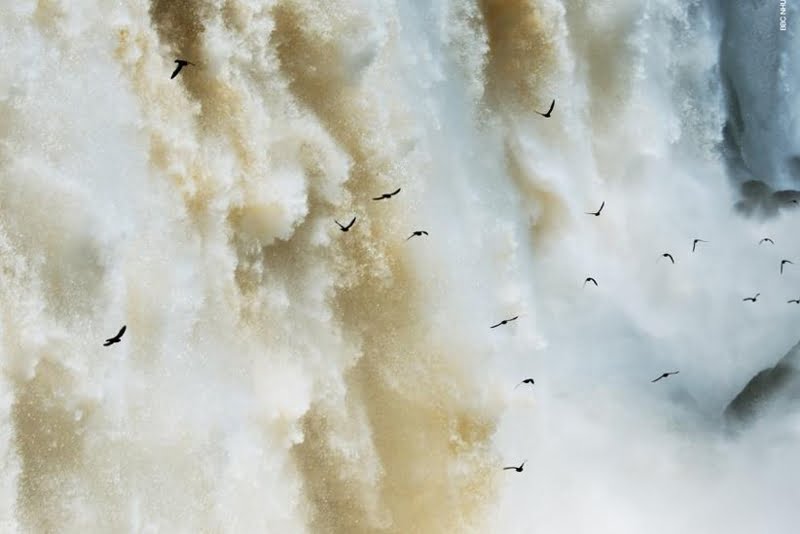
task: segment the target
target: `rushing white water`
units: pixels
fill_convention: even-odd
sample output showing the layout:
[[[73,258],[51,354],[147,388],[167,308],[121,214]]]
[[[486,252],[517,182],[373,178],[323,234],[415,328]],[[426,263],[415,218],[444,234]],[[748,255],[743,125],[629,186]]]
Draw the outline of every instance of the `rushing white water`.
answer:
[[[741,216],[735,209],[739,180],[757,178],[777,189],[797,188],[800,127],[795,89],[798,75],[797,7],[789,1],[789,31],[778,33],[778,1],[707,4],[692,0],[261,0],[7,0],[0,7],[0,420],[0,532],[313,532],[788,533],[797,527],[800,413],[771,413],[738,437],[722,432],[721,412],[752,375],[778,360],[797,341],[800,309],[785,302],[800,295],[800,210],[782,207],[769,218]],[[122,323],[129,326],[121,344],[100,346]],[[170,81],[175,56],[196,62]],[[388,202],[370,198],[398,187],[403,191]],[[492,331],[487,326],[515,314],[520,320]],[[334,226],[355,216],[358,221],[348,234]],[[499,469],[527,459],[523,474]],[[680,374],[652,385],[660,372],[677,369]],[[552,119],[535,114],[557,99]],[[536,386],[512,388],[529,375]],[[606,201],[602,217],[585,216]],[[693,238],[709,240],[692,255]],[[778,274],[783,257],[797,262]],[[418,228],[431,235],[405,241]],[[581,286],[590,274],[600,287]],[[760,291],[757,304],[741,302]],[[669,250],[676,264],[658,258]]]

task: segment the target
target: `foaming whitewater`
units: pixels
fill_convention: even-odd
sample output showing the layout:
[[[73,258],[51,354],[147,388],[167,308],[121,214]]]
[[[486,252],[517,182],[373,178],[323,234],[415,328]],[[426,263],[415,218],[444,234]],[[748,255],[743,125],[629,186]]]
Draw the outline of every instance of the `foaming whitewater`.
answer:
[[[800,211],[784,205],[769,217],[745,216],[735,209],[741,181],[756,179],[775,189],[797,189],[798,110],[790,95],[798,70],[795,5],[789,6],[789,31],[779,33],[772,12],[685,0],[590,2],[579,0],[377,0],[17,1],[0,8],[0,225],[0,532],[329,532],[784,533],[796,528],[799,472],[800,411],[772,410],[747,431],[726,433],[722,411],[756,373],[775,364],[798,340],[799,311],[785,302],[800,295],[800,266],[778,275],[781,258],[800,260],[796,232]],[[753,16],[770,36],[760,59],[741,61],[759,41],[741,21]],[[175,56],[198,63],[170,81]],[[127,323],[124,342],[106,349],[101,343]],[[369,200],[398,186],[403,192],[388,201]],[[521,319],[493,331],[488,326],[515,314]],[[551,120],[533,114],[557,100]],[[682,373],[655,384],[649,380],[674,368]],[[528,375],[536,378],[534,389],[512,387]],[[499,469],[528,459],[523,474]],[[348,234],[334,225],[356,216]],[[600,287],[581,287],[586,275],[596,277]],[[694,237],[710,241],[692,255]],[[585,216],[606,201],[602,217]],[[740,301],[760,291],[757,305]],[[404,240],[420,228],[430,236]],[[657,261],[668,250],[677,263]],[[775,247],[756,245],[766,235]]]

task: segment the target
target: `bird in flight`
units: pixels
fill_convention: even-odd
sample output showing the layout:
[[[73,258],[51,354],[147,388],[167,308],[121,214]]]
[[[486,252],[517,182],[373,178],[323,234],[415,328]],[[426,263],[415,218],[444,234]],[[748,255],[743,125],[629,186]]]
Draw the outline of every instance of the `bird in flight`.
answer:
[[[523,472],[523,468],[527,460],[525,460],[519,465],[521,466],[514,466],[504,467],[503,470],[514,470],[517,472]]]
[[[601,204],[600,208],[595,212],[585,212],[585,213],[590,215],[599,216],[601,213],[603,209],[605,203],[604,200]]]
[[[190,65],[194,66],[195,64],[191,62],[184,60],[180,59],[176,59],[175,62],[177,66],[172,74],[170,79],[174,79],[181,71],[185,66]]]
[[[407,241],[414,237],[421,236],[423,235],[428,236],[429,235],[427,231],[422,230],[420,231],[415,231],[405,240]]]
[[[373,197],[372,200],[379,201],[377,200],[388,199],[399,193],[401,190],[401,188],[399,188],[395,191],[390,193],[385,193],[378,197]]]
[[[694,239],[693,244],[692,251],[694,254],[696,247],[696,245],[701,242],[704,243],[705,243],[709,242],[701,239]]]
[[[493,329],[503,325],[505,325],[517,319],[518,319],[519,316],[515,316],[511,318],[503,320],[500,322],[490,327],[490,329]]]
[[[676,372],[666,372],[660,375],[660,376],[650,382],[653,383],[657,382],[660,380],[679,373],[679,371],[674,371]]]
[[[672,264],[676,264],[675,263],[674,259],[670,253],[664,253],[660,256],[663,257],[665,257],[669,259],[672,263]]]
[[[757,293],[755,296],[751,297],[744,298],[743,301],[749,301],[756,302],[758,297],[760,296],[760,293]]]
[[[547,112],[546,113],[542,113],[537,111],[536,113],[546,118],[550,118],[552,112],[554,108],[555,102],[555,100],[552,100],[551,104]]]
[[[340,228],[342,232],[348,232],[355,222],[357,217],[353,217],[353,218],[347,226],[343,226],[342,224],[335,220],[336,223]]]
[[[780,271],[781,275],[783,273],[783,269],[785,264],[792,264],[793,266],[793,262],[785,259],[781,261],[780,267]]]
[[[768,242],[774,245],[774,241],[770,238],[769,237],[765,237],[759,241],[759,244],[763,244],[764,242]]]
[[[583,285],[585,286],[588,282],[592,282],[595,286],[598,286],[597,281],[592,277],[587,277],[585,280]]]
[[[515,389],[521,385],[526,384],[534,385],[535,383],[533,378],[526,378],[518,384],[516,385],[514,389]]]
[[[800,298],[796,299],[793,299],[786,302],[788,303],[793,303],[800,304]]]
[[[119,343],[126,330],[126,325],[123,325],[119,332],[113,337],[106,339],[103,345],[107,347],[116,343]]]

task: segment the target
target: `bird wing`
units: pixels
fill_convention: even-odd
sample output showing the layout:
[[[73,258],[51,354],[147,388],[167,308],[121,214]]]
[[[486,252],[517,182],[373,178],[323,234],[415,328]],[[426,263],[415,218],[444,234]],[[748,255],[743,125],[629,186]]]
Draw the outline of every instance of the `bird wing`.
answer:
[[[493,329],[503,324],[502,320],[501,322],[494,325],[489,328],[492,329]]]
[[[515,316],[512,318],[507,320],[509,321],[513,321],[519,318],[519,316]]]
[[[123,325],[123,326],[120,330],[116,336],[116,338],[121,338],[125,332],[126,330],[126,325]]]
[[[515,470],[518,468],[511,466],[513,467],[504,467],[503,470]]]
[[[606,202],[602,201],[601,206],[598,211],[598,213],[601,212],[604,207],[605,203]]]
[[[551,105],[547,113],[548,114],[549,114],[553,111],[555,103],[555,100],[552,100]]]
[[[383,196],[378,196],[380,197],[372,197],[372,200],[376,201],[380,200],[384,198]]]
[[[170,79],[174,79],[181,70],[183,67],[183,65],[179,64],[178,65],[173,72],[170,78]]]
[[[348,225],[347,228],[349,229],[353,225],[356,220],[356,217],[354,217]]]
[[[335,223],[341,228],[344,229],[344,226],[336,220],[335,219]]]
[[[398,189],[390,194],[393,196],[397,194],[401,191],[401,188],[398,188]]]
[[[651,383],[654,383],[662,379],[663,378],[664,378],[663,374],[662,376],[660,376],[654,380],[651,381]]]

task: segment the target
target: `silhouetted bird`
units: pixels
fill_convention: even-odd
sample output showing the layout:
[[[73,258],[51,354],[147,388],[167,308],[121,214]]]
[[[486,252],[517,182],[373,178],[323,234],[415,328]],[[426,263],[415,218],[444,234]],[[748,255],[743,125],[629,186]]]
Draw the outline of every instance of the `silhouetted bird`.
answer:
[[[595,283],[593,284],[596,286],[598,286],[597,281],[592,277],[587,277],[584,282],[584,286],[589,282]]]
[[[696,246],[696,245],[701,242],[705,243],[709,242],[701,239],[694,239],[693,244],[692,251],[694,254]]]
[[[768,243],[774,244],[774,242],[771,238],[765,237],[759,241],[759,244],[761,244],[765,242],[770,242]]]
[[[679,371],[674,371],[676,372],[666,372],[662,374],[657,378],[651,381],[651,383],[654,383],[659,381],[660,380],[679,373]]]
[[[523,468],[527,460],[524,460],[521,465],[517,467],[515,466],[504,467],[503,470],[514,470],[517,472],[523,472]]]
[[[800,304],[800,298],[796,299],[793,299],[786,302],[788,303],[793,303]]]
[[[660,256],[663,257],[665,257],[669,259],[672,263],[672,264],[676,264],[675,263],[674,259],[670,253],[664,253]]]
[[[551,116],[551,112],[553,111],[555,103],[555,100],[552,100],[551,104],[547,112],[546,113],[536,112],[537,113],[546,118],[550,118]]]
[[[353,217],[353,218],[347,226],[343,226],[342,224],[335,220],[336,223],[340,228],[342,232],[348,232],[351,227],[352,227],[356,220],[356,217]]]
[[[174,79],[181,71],[185,66],[190,65],[194,66],[195,64],[185,60],[180,59],[176,59],[175,62],[177,66],[172,74],[170,79]]]
[[[757,293],[756,295],[752,297],[744,298],[743,301],[749,301],[756,302],[758,297],[760,296],[760,293]]]
[[[519,316],[515,316],[512,318],[503,320],[500,322],[490,327],[490,329],[493,329],[500,326],[505,325],[517,319],[518,319]]]
[[[117,335],[111,338],[106,339],[106,340],[103,345],[103,346],[108,346],[121,342],[121,339],[124,334],[126,330],[126,325],[123,325],[123,326],[117,334]]]
[[[780,274],[784,273],[783,272],[783,269],[785,264],[793,264],[794,263],[789,260],[784,259],[784,260],[781,261],[780,268]]]
[[[396,191],[389,193],[385,193],[378,197],[373,197],[372,199],[376,201],[384,199],[388,199],[397,194],[402,190],[399,187]]]
[[[585,213],[590,215],[599,216],[601,213],[603,209],[605,203],[604,200],[601,204],[600,208],[595,212],[585,212]]]
[[[424,235],[427,236],[429,235],[428,232],[423,230],[424,231],[416,231],[411,234],[406,240],[410,240],[411,238]]]
[[[516,385],[514,389],[515,389],[521,385],[526,384],[534,385],[535,383],[533,378],[527,378],[523,380],[523,381]]]

